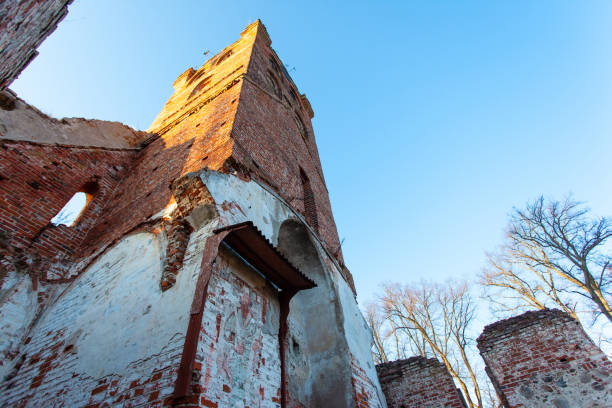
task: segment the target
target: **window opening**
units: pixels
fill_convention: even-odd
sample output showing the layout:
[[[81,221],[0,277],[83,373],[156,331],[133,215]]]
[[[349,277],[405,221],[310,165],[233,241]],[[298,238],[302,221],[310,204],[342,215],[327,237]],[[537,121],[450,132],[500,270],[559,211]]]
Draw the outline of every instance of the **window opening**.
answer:
[[[298,128],[299,131],[305,143],[307,142],[307,131],[303,121],[297,113],[295,113],[294,119]]]
[[[302,183],[303,191],[303,195],[305,215],[306,220],[309,225],[318,233],[319,228],[317,211],[314,196],[308,176],[306,174],[302,168],[300,168],[300,175]]]
[[[279,83],[274,74],[270,71],[268,71],[268,84],[271,89],[275,95],[279,97],[282,95]]]
[[[63,225],[70,227],[74,226],[77,221],[84,211],[91,199],[93,195],[98,189],[98,184],[95,182],[88,182],[84,184],[79,192],[75,193],[72,197],[56,215],[50,221],[54,226]]]
[[[215,66],[220,64],[225,60],[230,57],[233,53],[232,49],[225,52],[226,53],[221,54],[215,62],[214,64]]]

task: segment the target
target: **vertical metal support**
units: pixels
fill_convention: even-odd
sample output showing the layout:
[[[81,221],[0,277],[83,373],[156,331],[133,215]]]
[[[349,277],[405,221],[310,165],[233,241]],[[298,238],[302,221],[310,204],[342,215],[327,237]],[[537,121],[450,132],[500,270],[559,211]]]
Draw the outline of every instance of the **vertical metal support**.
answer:
[[[189,323],[186,334],[184,346],[173,394],[173,405],[182,403],[182,399],[191,394],[191,382],[199,335],[202,323],[203,313],[208,291],[208,284],[212,274],[213,264],[217,256],[220,243],[229,232],[221,232],[208,238],[205,245],[199,274],[192,303]]]
[[[279,331],[279,348],[281,371],[281,408],[286,408],[287,404],[288,390],[287,392],[286,365],[285,359],[286,353],[287,343],[288,323],[289,305],[291,298],[295,295],[296,291],[283,291],[279,293],[280,312]]]

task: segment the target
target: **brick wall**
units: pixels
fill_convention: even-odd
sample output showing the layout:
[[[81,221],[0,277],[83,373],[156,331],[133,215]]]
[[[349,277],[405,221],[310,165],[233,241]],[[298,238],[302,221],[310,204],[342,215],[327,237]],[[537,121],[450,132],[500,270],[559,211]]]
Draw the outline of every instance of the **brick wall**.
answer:
[[[562,311],[546,309],[527,313],[489,325],[478,339],[478,347],[487,367],[487,372],[503,401],[506,408],[523,407],[537,408],[552,407],[558,408],[579,407],[605,407],[612,406],[612,364],[586,334],[578,322]]]
[[[74,406],[114,404],[153,406],[172,404],[173,386],[183,374],[182,360],[194,314],[190,308],[202,266],[202,251],[214,228],[238,217],[264,227],[267,239],[280,241],[283,222],[301,226],[300,240],[287,236],[301,269],[319,283],[317,290],[300,292],[292,301],[289,319],[287,362],[290,407],[320,406],[329,401],[333,406],[381,406],[368,348],[368,333],[357,307],[349,273],[330,258],[330,253],[342,262],[337,235],[309,118],[313,115],[306,98],[299,95],[272,49],[263,25],[257,22],[244,31],[241,38],[197,70],[189,69],[175,81],[175,92],[151,127],[155,135],[145,140],[134,134],[134,149],[43,144],[24,140],[2,142],[5,160],[0,165],[0,199],[7,212],[0,220],[12,247],[30,255],[30,270],[45,271],[44,285],[56,288],[55,297],[34,320],[15,358],[16,364],[0,390],[0,405],[38,406],[42,404]],[[280,377],[278,341],[279,306],[275,294],[261,279],[232,256],[222,253],[215,265],[199,334],[190,399],[177,402],[206,407],[237,406],[280,406]],[[95,183],[97,187],[90,203],[74,228],[49,226],[49,220],[84,183]],[[295,212],[302,213],[312,229],[305,228]],[[345,298],[341,302],[336,291],[341,285]],[[309,183],[305,189],[301,170]],[[24,291],[36,290],[23,283]]]
[[[5,0],[0,3],[0,61],[0,90],[7,88],[19,74],[37,54],[37,48],[47,36],[53,32],[58,24],[66,15],[68,6],[73,0]]]
[[[462,408],[466,406],[464,400],[444,365],[434,358],[429,359],[419,356],[406,359],[380,364],[376,367],[381,385],[389,408],[436,408],[441,407],[456,408]]]
[[[280,407],[280,363],[278,338],[279,326],[279,305],[276,291],[272,288],[258,275],[229,252],[222,250],[215,265],[208,289],[208,294],[203,316],[195,367],[197,371],[194,397],[198,398],[196,402],[203,407]]]
[[[43,280],[54,280],[66,278],[65,274],[74,259],[73,255],[102,212],[108,209],[106,205],[134,154],[131,150],[110,149],[41,144],[0,140],[0,226],[7,248],[7,252],[11,252],[12,258],[3,258],[4,267],[10,270],[17,266],[30,271],[36,270],[36,276]],[[75,193],[89,189],[92,198],[74,226],[70,227],[64,225],[54,226],[49,222],[63,207]]]

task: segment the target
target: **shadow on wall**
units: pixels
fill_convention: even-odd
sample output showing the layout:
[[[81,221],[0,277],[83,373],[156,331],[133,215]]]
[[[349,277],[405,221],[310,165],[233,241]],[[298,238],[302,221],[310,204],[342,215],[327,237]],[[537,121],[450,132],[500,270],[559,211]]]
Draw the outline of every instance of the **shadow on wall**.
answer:
[[[317,251],[311,240],[309,232],[303,224],[295,220],[287,220],[281,226],[279,232],[278,249],[290,262],[317,284],[315,288],[299,292],[292,299],[290,305],[287,356],[287,374],[290,401],[297,401],[305,406],[323,406],[344,407],[353,406],[350,363],[347,343],[340,329],[342,324],[340,311],[335,310],[338,303],[337,295],[332,283],[322,264]]]

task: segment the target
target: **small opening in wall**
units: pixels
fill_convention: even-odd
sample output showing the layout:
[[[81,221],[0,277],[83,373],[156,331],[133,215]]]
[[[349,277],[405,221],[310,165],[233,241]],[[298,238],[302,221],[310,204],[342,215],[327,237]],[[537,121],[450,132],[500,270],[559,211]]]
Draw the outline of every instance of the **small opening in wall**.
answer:
[[[308,138],[308,134],[305,126],[304,123],[298,114],[296,113],[294,117],[295,122],[302,137],[304,141],[305,142],[306,142]]]
[[[276,61],[273,57],[270,57],[269,60],[271,65],[276,73],[280,75],[281,74],[281,70],[278,63]]]
[[[304,170],[300,166],[300,176],[302,184],[305,216],[306,222],[318,233],[318,217],[315,199],[314,195],[309,179]]]
[[[270,71],[268,71],[268,78],[269,86],[275,95],[280,97],[282,95],[280,86],[278,80],[277,80],[275,75]]]
[[[92,198],[92,194],[97,190],[97,183],[87,183],[83,186],[82,191],[77,192],[51,220],[50,223],[56,226],[63,225],[70,227],[74,226],[76,222],[79,218]]]
[[[89,200],[88,195],[84,192],[77,192],[64,206],[58,213],[56,216],[51,219],[51,223],[56,226],[61,225],[65,225],[70,227],[74,225],[81,214],[85,208]]]
[[[300,353],[299,352],[299,345],[295,339],[294,337],[292,340],[292,344],[293,352],[296,354]]]

